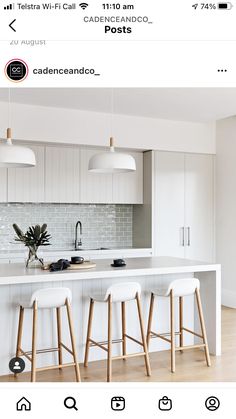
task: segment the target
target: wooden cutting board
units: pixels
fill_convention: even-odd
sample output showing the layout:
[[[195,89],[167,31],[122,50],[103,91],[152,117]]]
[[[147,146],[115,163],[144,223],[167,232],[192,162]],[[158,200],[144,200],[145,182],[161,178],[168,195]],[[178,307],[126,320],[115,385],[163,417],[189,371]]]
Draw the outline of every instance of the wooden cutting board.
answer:
[[[71,264],[70,267],[67,268],[67,270],[75,270],[86,269],[90,269],[96,267],[96,263],[92,262],[84,262],[80,264]]]
[[[67,270],[75,270],[90,269],[96,267],[96,263],[92,262],[84,262],[80,264],[72,264],[65,270],[62,271],[65,272]],[[50,268],[50,264],[47,264],[41,269],[45,270],[49,270]]]

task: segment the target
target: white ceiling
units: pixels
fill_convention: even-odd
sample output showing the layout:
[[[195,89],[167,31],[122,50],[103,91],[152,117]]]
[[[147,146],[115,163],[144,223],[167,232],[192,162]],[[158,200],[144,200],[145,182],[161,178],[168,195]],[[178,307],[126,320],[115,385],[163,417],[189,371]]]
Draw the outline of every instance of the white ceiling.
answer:
[[[130,115],[186,121],[207,122],[216,120],[231,116],[236,115],[236,88],[230,88],[154,88],[150,89],[142,88],[138,88],[130,89],[124,88],[122,89],[114,89],[114,112],[119,114]],[[63,88],[59,89],[23,88],[11,89],[11,100],[18,103],[34,105],[68,108],[100,112],[111,112],[111,96],[112,89],[98,88]],[[0,89],[0,101],[8,101],[8,89]]]

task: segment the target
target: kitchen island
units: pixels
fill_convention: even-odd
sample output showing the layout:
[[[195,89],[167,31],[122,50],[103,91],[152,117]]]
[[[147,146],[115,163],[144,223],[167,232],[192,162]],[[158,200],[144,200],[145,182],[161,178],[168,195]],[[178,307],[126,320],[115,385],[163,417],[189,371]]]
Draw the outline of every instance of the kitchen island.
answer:
[[[126,258],[126,267],[114,268],[110,266],[111,260],[96,260],[96,267],[89,270],[53,272],[32,268],[26,269],[23,264],[0,264],[0,314],[1,318],[0,327],[0,375],[9,373],[8,365],[9,361],[15,354],[18,313],[18,302],[20,298],[26,298],[39,288],[65,286],[71,289],[73,297],[73,314],[80,360],[83,361],[84,347],[86,334],[89,298],[90,293],[98,293],[104,291],[110,284],[123,281],[139,281],[143,291],[142,298],[143,312],[146,326],[149,307],[150,291],[158,286],[171,279],[196,276],[200,281],[202,300],[210,351],[214,355],[221,355],[221,270],[220,265],[170,257],[146,257],[142,258]],[[56,328],[54,322],[56,316],[47,310],[40,310],[38,332],[38,348],[56,346]],[[96,308],[93,327],[93,336],[95,340],[105,340],[107,331],[105,326],[107,313],[105,305],[99,304]],[[167,299],[160,299],[155,311],[155,317],[158,313],[158,324],[160,332],[169,330],[169,311]],[[185,298],[184,312],[185,326],[191,329],[199,327],[195,318],[195,305],[192,296]],[[25,315],[23,342],[22,346],[29,351],[31,344],[31,334],[32,320],[30,312]],[[139,336],[138,322],[129,309],[130,302],[127,306],[127,330],[131,329],[133,334]],[[120,308],[117,304],[114,310],[114,338],[119,338],[121,333],[120,326]],[[39,356],[38,366],[56,362],[55,354],[45,354]],[[150,351],[169,349],[169,345],[161,341],[154,339],[150,346]],[[63,316],[62,327],[65,344],[69,344],[68,328],[63,326],[66,320]],[[102,359],[105,355],[99,350],[91,351],[91,359]],[[140,349],[131,341],[127,349],[132,351]],[[186,336],[185,344],[192,343],[192,336]],[[113,352],[119,354],[120,347],[115,347]],[[65,363],[71,359],[65,354]]]

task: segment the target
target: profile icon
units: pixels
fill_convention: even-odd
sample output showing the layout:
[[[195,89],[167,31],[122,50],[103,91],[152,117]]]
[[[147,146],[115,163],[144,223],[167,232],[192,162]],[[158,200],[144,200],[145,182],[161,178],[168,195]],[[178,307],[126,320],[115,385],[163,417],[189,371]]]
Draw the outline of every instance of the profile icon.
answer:
[[[8,79],[13,82],[21,82],[26,79],[27,75],[28,77],[28,72],[29,72],[27,64],[22,60],[20,59],[13,59],[8,62],[5,67],[5,74]]]
[[[208,397],[205,402],[205,406],[209,411],[213,411],[217,410],[220,406],[220,402],[218,398],[214,396],[210,396],[212,397]]]
[[[18,374],[24,371],[25,367],[25,363],[23,359],[19,357],[15,357],[11,359],[9,363],[9,367],[10,371],[14,373],[14,374]]]
[[[16,371],[21,369],[19,361],[15,361],[15,363],[13,367],[13,370]]]

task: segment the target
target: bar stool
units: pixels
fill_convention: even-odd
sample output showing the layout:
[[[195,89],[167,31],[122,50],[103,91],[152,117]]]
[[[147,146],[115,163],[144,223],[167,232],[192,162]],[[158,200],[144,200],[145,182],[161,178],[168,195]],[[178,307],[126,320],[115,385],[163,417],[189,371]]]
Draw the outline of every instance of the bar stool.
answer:
[[[97,346],[107,352],[107,380],[109,383],[112,379],[112,360],[125,359],[138,356],[144,356],[147,375],[150,376],[151,372],[147,347],[143,322],[140,297],[141,293],[141,288],[140,284],[133,282],[128,282],[124,283],[120,283],[110,286],[104,295],[94,295],[90,297],[90,302],[87,334],[85,354],[84,363],[84,367],[88,366],[89,349],[93,346]],[[96,342],[91,338],[94,302],[106,303],[108,306],[108,341]],[[126,334],[126,309],[125,302],[136,299],[142,342]],[[122,327],[122,339],[112,340],[112,303],[121,303]],[[127,338],[142,346],[143,348],[143,352],[131,354],[126,354],[126,340]],[[120,356],[112,357],[112,343],[122,343],[122,355]]]
[[[147,334],[147,345],[149,348],[150,338],[158,337],[171,344],[171,372],[175,372],[175,351],[182,351],[186,349],[197,348],[204,348],[207,366],[211,366],[207,337],[201,301],[200,292],[200,281],[196,278],[187,278],[185,279],[178,279],[171,282],[166,286],[153,291],[151,295],[150,305]],[[170,297],[170,333],[156,334],[158,333],[152,331],[152,324],[153,312],[155,296],[166,297]],[[188,295],[192,295],[194,294],[196,298],[199,317],[201,330],[201,334],[195,332],[184,327],[183,324],[183,298]],[[183,331],[190,333],[202,339],[203,343],[194,345],[184,346],[183,335]],[[179,296],[179,332],[175,332],[174,305],[174,298]],[[175,343],[175,336],[179,334],[179,341],[180,345],[176,348]],[[170,339],[166,338],[169,336],[170,334]]]
[[[71,311],[71,303],[72,297],[70,289],[66,288],[46,288],[35,291],[32,295],[29,301],[21,301],[20,304],[19,320],[16,353],[16,357],[25,356],[31,363],[31,381],[36,382],[36,372],[59,368],[60,369],[73,365],[75,368],[76,381],[81,381],[78,361],[77,356],[75,339],[74,334],[74,330]],[[55,348],[42,349],[36,350],[37,331],[37,325],[38,309],[56,309],[57,325],[58,346]],[[24,310],[30,308],[33,312],[32,343],[32,351],[25,351],[21,348],[23,328]],[[36,355],[49,352],[58,352],[58,365],[54,366],[54,365],[42,368],[36,368]],[[62,343],[61,322],[61,307],[66,306],[72,349],[72,350]],[[69,352],[73,356],[74,362],[69,364],[63,364],[62,357],[62,348]]]

